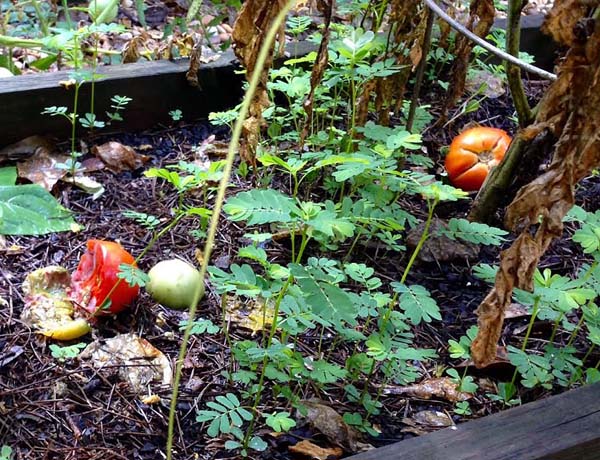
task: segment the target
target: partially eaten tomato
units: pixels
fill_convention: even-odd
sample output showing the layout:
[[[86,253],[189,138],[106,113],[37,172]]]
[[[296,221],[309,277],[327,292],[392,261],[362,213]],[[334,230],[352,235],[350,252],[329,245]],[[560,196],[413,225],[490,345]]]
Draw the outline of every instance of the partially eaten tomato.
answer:
[[[99,314],[106,313],[115,314],[126,308],[139,294],[139,286],[130,286],[125,280],[118,278],[119,265],[124,264],[136,266],[134,257],[119,244],[115,242],[99,240],[88,240],[87,245],[87,251],[81,258],[78,266],[72,277],[71,297],[83,308],[93,314]]]
[[[474,127],[466,130],[456,137],[451,144],[449,152],[445,160],[445,166],[451,183],[456,187],[466,191],[475,191],[479,190],[486,178],[491,168],[499,164],[502,160],[511,141],[511,137],[504,131],[500,129],[487,127]]]

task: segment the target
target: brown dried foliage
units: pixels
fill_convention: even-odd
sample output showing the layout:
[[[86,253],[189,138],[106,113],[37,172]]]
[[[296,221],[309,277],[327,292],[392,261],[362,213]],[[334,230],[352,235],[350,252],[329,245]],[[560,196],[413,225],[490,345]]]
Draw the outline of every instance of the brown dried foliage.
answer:
[[[368,105],[374,91],[376,95],[375,106],[381,125],[389,125],[389,113],[391,108],[397,112],[401,107],[406,85],[411,74],[411,70],[415,68],[420,60],[426,21],[425,9],[420,1],[408,0],[392,0],[389,24],[389,29],[394,31],[393,40],[393,45],[390,52],[393,56],[397,65],[405,66],[401,71],[389,77],[375,79],[373,83],[365,85],[357,103],[356,114],[356,123],[358,127],[364,125],[368,111]],[[386,59],[391,56],[387,53],[381,59]]]
[[[287,2],[283,0],[246,0],[240,10],[233,27],[232,37],[235,54],[246,70],[246,77],[249,82],[255,70],[256,62],[261,48],[265,42],[269,28],[278,14],[285,6]],[[255,153],[259,138],[259,132],[265,124],[262,114],[264,109],[270,105],[267,92],[268,73],[273,61],[273,51],[271,50],[261,74],[259,84],[250,106],[248,116],[243,125],[242,138],[240,144],[240,154],[243,160],[255,166]],[[283,51],[285,43],[284,25],[279,31],[279,49]]]
[[[479,322],[479,333],[472,346],[473,360],[478,367],[483,367],[495,358],[496,345],[501,333],[505,311],[510,303],[513,287],[531,290],[533,273],[541,257],[553,239],[561,236],[563,228],[562,219],[574,203],[574,190],[577,183],[594,169],[600,167],[600,56],[600,24],[596,24],[591,36],[570,35],[562,30],[550,30],[556,27],[561,28],[567,23],[575,27],[581,22],[571,17],[577,3],[572,1],[572,8],[564,8],[564,4],[557,2],[546,28],[555,36],[572,37],[571,47],[563,63],[558,70],[558,79],[552,84],[542,102],[534,125],[524,131],[524,138],[530,140],[543,130],[550,130],[558,139],[551,164],[546,172],[521,189],[507,210],[505,221],[507,228],[521,233],[511,247],[503,252],[495,285],[478,308]],[[581,15],[579,19],[583,19],[586,10],[577,9]]]
[[[324,28],[322,32],[322,38],[312,72],[310,81],[311,85],[311,89],[304,103],[304,107],[306,114],[306,119],[303,131],[301,135],[300,145],[303,146],[311,125],[312,121],[314,98],[315,92],[321,81],[328,64],[328,47],[330,35],[330,25],[335,4],[335,0],[317,0],[317,7],[324,17]]]
[[[474,44],[470,39],[460,34],[456,40],[455,48],[454,52],[455,56],[451,70],[451,79],[445,99],[442,115],[438,123],[445,121],[448,109],[455,105],[464,92],[468,65],[471,54]],[[470,4],[470,12],[468,21],[466,27],[480,37],[484,37],[489,33],[495,17],[495,9],[493,0],[472,0]]]

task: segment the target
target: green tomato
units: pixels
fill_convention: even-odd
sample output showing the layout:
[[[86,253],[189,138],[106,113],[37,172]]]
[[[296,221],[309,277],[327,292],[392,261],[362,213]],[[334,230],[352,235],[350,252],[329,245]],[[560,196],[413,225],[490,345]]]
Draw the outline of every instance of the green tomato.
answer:
[[[199,285],[201,290],[201,298],[204,293],[204,286],[199,271],[191,265],[186,262],[179,259],[172,259],[158,262],[148,273],[150,280],[145,287],[147,291],[155,301],[166,307],[181,310],[187,309],[193,300],[194,294]]]
[[[96,22],[99,16],[109,7],[112,0],[90,0],[88,7],[88,13],[92,21]],[[109,11],[103,22],[108,23],[113,22],[116,18],[118,13],[119,1],[117,1],[112,7]]]

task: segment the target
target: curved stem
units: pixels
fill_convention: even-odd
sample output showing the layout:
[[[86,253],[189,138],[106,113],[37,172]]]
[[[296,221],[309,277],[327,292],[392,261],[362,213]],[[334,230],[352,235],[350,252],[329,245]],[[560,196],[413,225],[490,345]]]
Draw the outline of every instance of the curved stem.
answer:
[[[522,127],[529,125],[533,118],[532,111],[528,103],[521,76],[521,71],[519,67],[513,63],[506,61],[505,64],[508,83],[513,102],[518,116],[519,124]],[[518,57],[520,46],[520,20],[521,12],[528,0],[509,0],[506,36],[506,51],[515,57]]]
[[[260,51],[233,131],[219,188],[207,236],[200,273],[203,280],[206,275],[213,247],[220,215],[229,181],[233,169],[233,165],[242,132],[242,128],[258,86],[263,70],[276,35],[294,1],[288,0],[286,4],[280,11],[270,27]],[[183,362],[187,351],[187,347],[193,321],[187,322],[177,360],[169,413],[166,452],[166,460],[172,460],[173,456],[172,450],[174,437],[174,430],[179,384],[181,377]],[[189,316],[190,320],[194,318],[203,288],[200,284],[197,288],[189,308]]]

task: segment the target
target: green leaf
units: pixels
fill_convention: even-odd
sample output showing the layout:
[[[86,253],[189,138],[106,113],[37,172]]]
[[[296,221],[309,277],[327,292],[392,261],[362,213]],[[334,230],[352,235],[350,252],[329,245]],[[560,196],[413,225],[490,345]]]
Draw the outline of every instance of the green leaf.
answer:
[[[344,321],[351,325],[356,325],[357,310],[352,303],[351,299],[346,292],[329,281],[330,279],[321,269],[315,268],[310,270],[298,264],[291,264],[289,267],[291,273],[295,278],[307,302],[312,308],[313,312],[325,320],[337,323]]]
[[[0,186],[11,186],[15,185],[17,177],[17,168],[13,166],[9,166],[11,167],[6,167],[0,168]]]
[[[448,223],[448,229],[444,229],[439,231],[444,235],[454,239],[458,238],[464,241],[476,244],[493,245],[501,245],[505,240],[503,237],[509,233],[504,230],[489,226],[483,223],[471,222],[465,219],[451,218]]]
[[[320,383],[327,384],[334,383],[345,378],[347,374],[347,370],[335,364],[330,363],[324,360],[318,360],[308,364],[313,369],[309,372],[309,376],[314,380]]]
[[[53,196],[40,186],[35,184],[7,186],[0,186],[0,234],[9,235],[40,235],[55,232],[72,230],[76,225],[69,211],[60,205]]]
[[[121,263],[118,268],[119,268],[119,272],[117,273],[117,277],[126,281],[129,286],[136,286],[144,287],[150,280],[149,276],[144,272],[138,268],[134,266],[129,264]]]
[[[436,301],[432,298],[426,288],[418,285],[407,286],[398,282],[390,283],[395,291],[400,294],[399,301],[399,305],[404,311],[407,317],[413,325],[418,325],[423,321],[430,322],[434,319],[438,320],[442,319],[440,311]]]
[[[205,333],[211,334],[215,334],[220,331],[220,327],[214,324],[211,320],[201,318],[194,321],[189,332],[193,335],[201,335]],[[187,320],[182,320],[179,324],[180,330],[184,330],[187,326],[188,322]]]
[[[300,211],[292,198],[276,190],[270,189],[255,189],[248,191],[239,193],[234,197],[229,199],[223,207],[224,211],[229,215],[229,219],[235,221],[247,221],[247,225],[257,225],[269,223],[286,223],[295,220],[295,215],[299,214]]]
[[[251,438],[249,442],[248,447],[252,449],[260,452],[264,451],[268,448],[268,444],[261,438],[257,436],[255,436]]]
[[[287,432],[292,428],[296,426],[296,420],[292,419],[289,413],[285,412],[274,412],[266,416],[265,419],[266,424],[270,427],[276,432]]]
[[[65,346],[60,346],[56,344],[51,344],[49,347],[52,357],[60,361],[64,361],[67,359],[71,359],[76,357],[80,354],[81,350],[87,346],[86,343],[78,343],[73,345]]]
[[[578,230],[573,234],[572,240],[578,243],[582,246],[584,253],[592,254],[600,249],[600,224],[598,226],[586,223]]]
[[[322,233],[330,237],[348,238],[353,236],[355,227],[349,220],[348,218],[342,217],[337,217],[335,211],[329,210],[324,210],[315,217],[306,222],[317,231]]]

